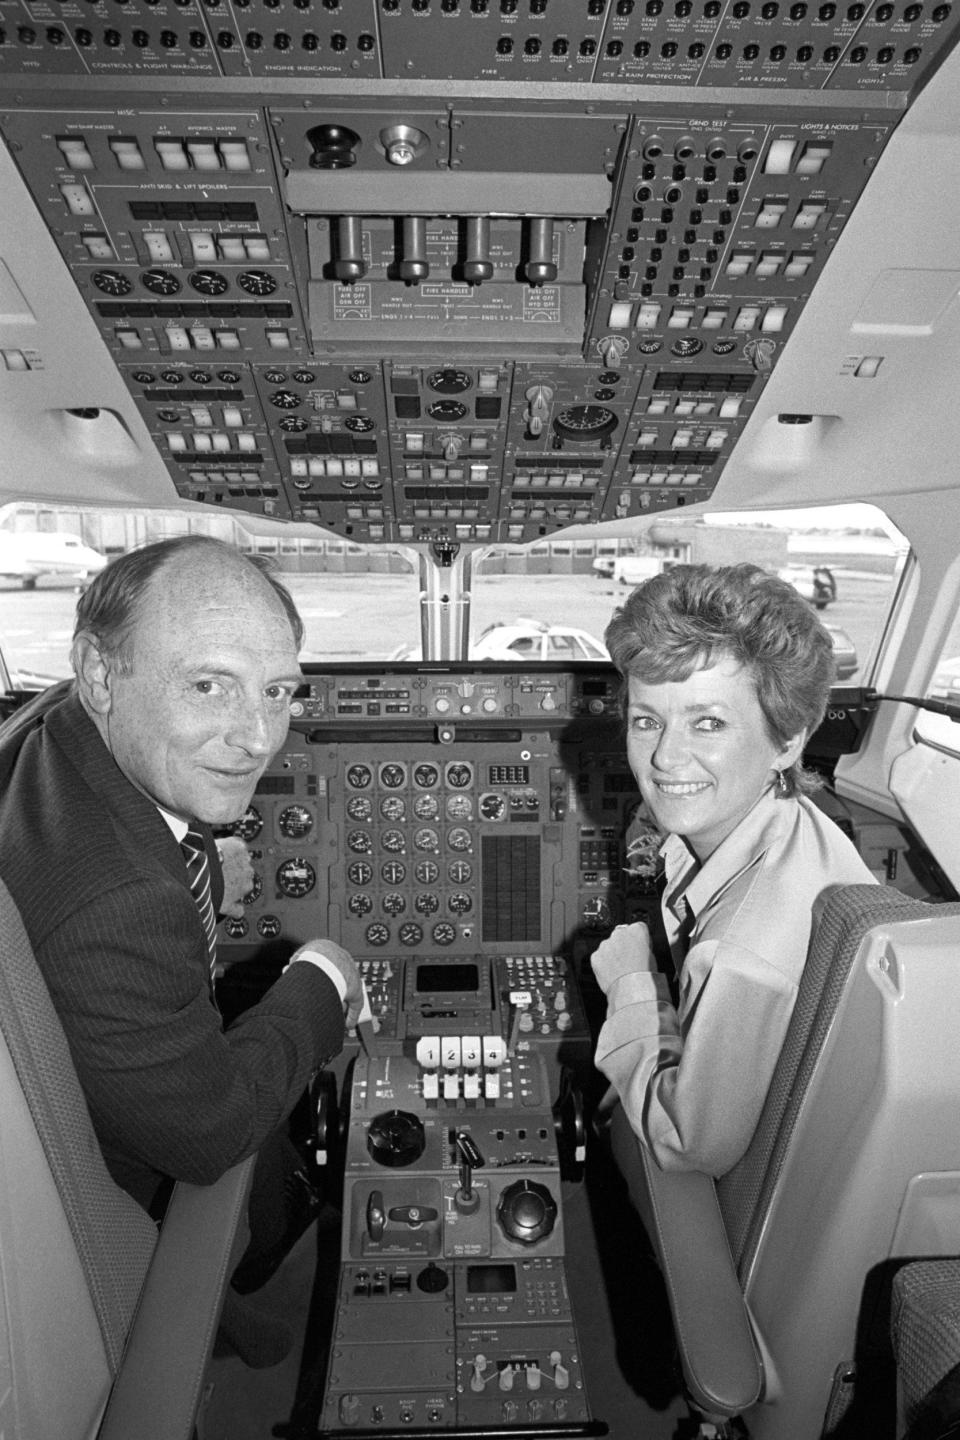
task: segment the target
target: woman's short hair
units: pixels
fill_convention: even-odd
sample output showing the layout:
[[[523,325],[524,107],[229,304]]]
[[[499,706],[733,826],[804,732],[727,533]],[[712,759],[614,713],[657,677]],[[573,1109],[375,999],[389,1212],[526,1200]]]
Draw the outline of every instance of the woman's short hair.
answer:
[[[791,585],[750,563],[729,566],[677,565],[641,583],[615,612],[604,635],[609,654],[625,681],[632,675],[654,684],[687,679],[694,672],[730,656],[750,672],[771,740],[780,747],[801,731],[811,735],[823,719],[836,671],[831,637],[810,606]],[[797,762],[784,772],[785,793],[812,791],[820,783]]]
[[[112,561],[96,576],[78,602],[74,632],[74,642],[82,631],[94,635],[102,649],[123,669],[129,668],[132,661],[130,640],[139,616],[140,603],[154,575],[180,555],[193,550],[213,550],[224,552],[262,575],[279,597],[288,618],[297,648],[303,645],[304,625],[291,595],[276,573],[271,558],[257,553],[244,553],[223,541],[204,535],[184,535],[158,541],[126,553]]]

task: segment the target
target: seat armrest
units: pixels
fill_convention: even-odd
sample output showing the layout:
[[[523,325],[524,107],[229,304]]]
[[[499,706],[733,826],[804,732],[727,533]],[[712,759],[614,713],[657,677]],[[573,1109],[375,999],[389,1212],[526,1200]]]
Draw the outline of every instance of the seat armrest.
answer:
[[[225,1294],[246,1230],[247,1202],[256,1154],[234,1166],[211,1186],[179,1184],[174,1188],[97,1440],[191,1440]]]
[[[701,1413],[719,1418],[739,1414],[757,1401],[763,1391],[763,1371],[748,1312],[734,1268],[713,1179],[702,1172],[667,1172],[660,1170],[632,1130],[620,1105],[616,1107],[610,1123],[610,1147],[654,1246],[665,1281],[688,1397]]]

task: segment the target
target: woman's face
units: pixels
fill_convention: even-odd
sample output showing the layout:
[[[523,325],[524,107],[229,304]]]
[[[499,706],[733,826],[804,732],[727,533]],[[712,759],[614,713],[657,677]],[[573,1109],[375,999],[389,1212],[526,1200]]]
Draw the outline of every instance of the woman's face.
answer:
[[[686,680],[649,684],[634,675],[628,679],[628,760],[642,795],[655,820],[665,831],[683,835],[701,862],[706,859],[749,811],[766,788],[776,781],[775,771],[788,767],[801,753],[804,737],[802,733],[782,748],[770,738],[750,672],[729,656],[696,671]]]

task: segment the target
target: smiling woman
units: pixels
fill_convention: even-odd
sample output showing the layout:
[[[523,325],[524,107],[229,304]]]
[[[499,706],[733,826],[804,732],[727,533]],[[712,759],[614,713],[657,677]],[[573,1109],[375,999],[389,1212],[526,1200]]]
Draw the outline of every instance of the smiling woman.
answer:
[[[832,641],[812,610],[790,585],[750,565],[731,567],[678,566],[640,585],[613,617],[605,636],[613,660],[627,681],[627,755],[647,811],[664,836],[663,945],[657,950],[645,923],[617,927],[592,955],[593,970],[607,999],[607,1015],[597,1044],[596,1063],[612,1084],[608,1105],[621,1101],[630,1124],[663,1168],[725,1173],[744,1153],[755,1128],[794,1004],[816,907],[828,886],[874,880],[848,838],[806,796],[816,783],[801,767],[802,745],[825,713],[834,667]]]

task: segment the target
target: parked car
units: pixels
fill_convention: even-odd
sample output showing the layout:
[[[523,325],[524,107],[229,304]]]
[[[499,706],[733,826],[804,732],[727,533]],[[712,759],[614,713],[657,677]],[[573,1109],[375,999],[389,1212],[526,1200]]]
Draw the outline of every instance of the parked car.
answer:
[[[586,631],[575,627],[545,624],[531,619],[519,619],[512,623],[497,622],[488,626],[470,645],[470,660],[526,660],[535,664],[563,663],[570,661],[604,661],[610,658],[604,644]],[[391,661],[420,659],[420,646],[404,645],[390,656]]]
[[[824,628],[829,632],[833,646],[836,665],[836,678],[842,681],[848,679],[855,674],[859,667],[859,659],[853,641],[846,631],[839,627],[827,623]]]

